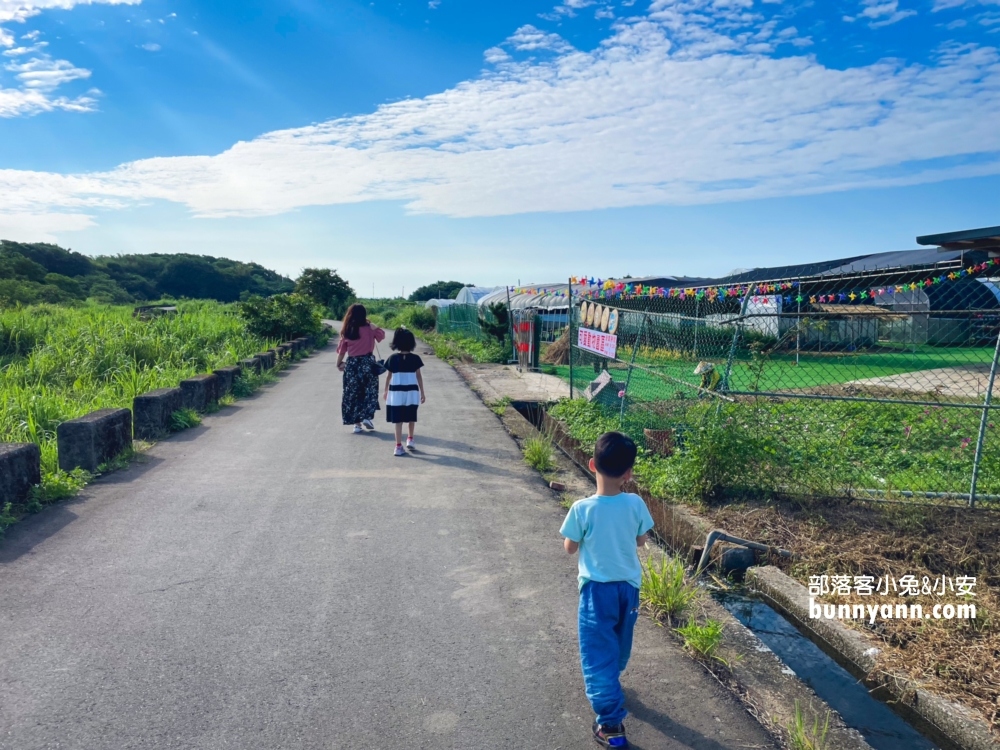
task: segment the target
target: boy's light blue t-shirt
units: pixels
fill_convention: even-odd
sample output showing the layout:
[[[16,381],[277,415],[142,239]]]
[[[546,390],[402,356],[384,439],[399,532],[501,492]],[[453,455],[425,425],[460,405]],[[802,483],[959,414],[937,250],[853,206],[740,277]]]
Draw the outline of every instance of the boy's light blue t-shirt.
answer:
[[[575,502],[570,509],[560,529],[561,535],[579,544],[579,585],[581,589],[587,581],[604,582],[626,581],[638,589],[641,585],[641,568],[636,549],[636,539],[653,528],[654,522],[642,498],[631,492],[611,496],[596,495]]]

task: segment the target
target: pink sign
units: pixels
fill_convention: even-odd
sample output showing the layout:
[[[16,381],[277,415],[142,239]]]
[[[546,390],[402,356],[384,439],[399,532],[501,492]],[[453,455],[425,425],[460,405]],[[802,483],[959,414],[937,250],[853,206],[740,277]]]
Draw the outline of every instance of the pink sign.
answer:
[[[578,347],[595,353],[608,358],[615,358],[616,354],[617,340],[616,335],[579,327],[578,332]]]

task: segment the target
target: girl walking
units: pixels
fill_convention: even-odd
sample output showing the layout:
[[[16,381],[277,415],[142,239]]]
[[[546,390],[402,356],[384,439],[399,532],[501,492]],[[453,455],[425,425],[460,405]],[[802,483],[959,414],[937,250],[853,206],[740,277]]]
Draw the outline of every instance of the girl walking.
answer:
[[[346,312],[341,329],[341,338],[337,348],[338,356],[337,367],[343,374],[342,418],[345,425],[354,424],[354,433],[363,433],[363,427],[374,431],[373,419],[376,411],[380,409],[378,397],[378,375],[374,372],[375,359],[372,353],[376,343],[385,339],[385,331],[368,323],[366,307],[360,304],[352,304]]]
[[[386,360],[385,365],[388,374],[385,387],[386,415],[388,422],[394,424],[396,441],[394,456],[406,455],[402,443],[402,430],[404,422],[408,424],[408,435],[405,448],[412,450],[414,446],[414,434],[418,405],[425,403],[425,392],[420,369],[424,366],[421,358],[413,352],[416,342],[413,333],[405,328],[401,327],[395,330],[391,346],[395,353]]]

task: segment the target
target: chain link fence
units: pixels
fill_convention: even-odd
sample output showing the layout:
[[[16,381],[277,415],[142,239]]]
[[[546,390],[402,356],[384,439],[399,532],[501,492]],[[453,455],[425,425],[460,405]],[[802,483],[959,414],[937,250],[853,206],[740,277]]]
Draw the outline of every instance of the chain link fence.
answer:
[[[569,366],[559,369],[577,396],[585,394],[645,447],[710,491],[866,498],[1000,507],[1000,439],[992,397],[1000,338],[1000,264],[957,260],[932,265],[790,279],[749,279],[724,286],[667,289],[609,282],[573,300]],[[698,465],[711,476],[695,477]]]

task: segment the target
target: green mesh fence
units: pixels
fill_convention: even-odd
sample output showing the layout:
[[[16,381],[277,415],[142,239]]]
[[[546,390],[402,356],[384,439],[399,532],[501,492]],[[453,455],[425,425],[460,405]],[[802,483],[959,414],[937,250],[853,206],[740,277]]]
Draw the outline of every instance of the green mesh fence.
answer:
[[[478,340],[485,340],[488,336],[482,331],[479,321],[479,308],[475,305],[466,305],[455,304],[438,309],[435,331],[442,334],[454,334]]]
[[[1000,320],[1000,267],[997,261],[964,262],[816,278],[757,281],[734,286],[687,289],[608,289],[573,303],[574,332],[570,366],[558,370],[572,381],[575,395],[593,397],[591,402],[662,460],[664,475],[682,483],[684,471],[707,492],[782,494],[867,498],[1000,507],[1000,448],[992,398]]]

